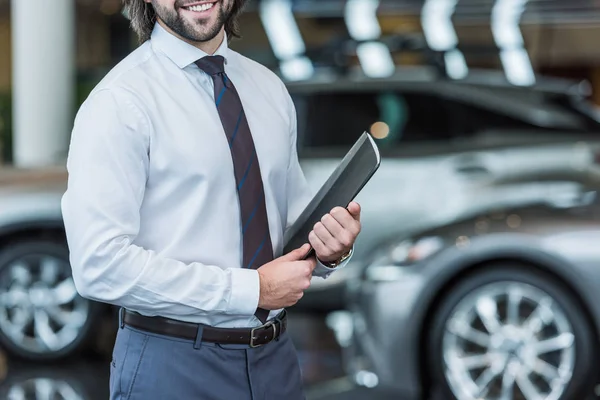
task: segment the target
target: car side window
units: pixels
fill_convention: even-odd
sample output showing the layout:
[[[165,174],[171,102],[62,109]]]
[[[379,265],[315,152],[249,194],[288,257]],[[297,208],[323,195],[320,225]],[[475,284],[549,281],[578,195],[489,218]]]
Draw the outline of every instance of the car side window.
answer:
[[[378,142],[382,150],[399,148],[406,143],[423,142],[441,142],[449,139],[449,134],[445,109],[441,100],[431,95],[416,93],[402,93],[395,91],[383,91],[379,92],[323,92],[315,94],[293,96],[298,115],[299,149],[323,152],[328,150],[333,152],[347,150],[357,139],[363,131],[369,131],[374,122],[385,122],[390,128],[389,135]]]
[[[390,128],[388,136],[380,141],[383,147],[397,147],[407,143],[428,143],[433,144],[450,140],[447,111],[441,99],[436,96],[424,93],[403,93],[390,91],[378,93],[376,97],[379,113],[379,121],[385,122]]]
[[[543,130],[547,132],[554,130],[552,126],[541,128],[534,125],[498,112],[493,112],[483,108],[457,101],[447,101],[446,106],[451,119],[451,125],[455,133],[455,138],[462,139],[472,139],[490,132],[495,132],[502,131],[502,135],[505,136],[511,132],[520,133],[527,131]],[[561,131],[565,129],[555,129]]]
[[[453,96],[446,97],[442,92],[409,90],[403,89],[379,90],[346,89],[337,91],[320,91],[302,94],[292,94],[298,113],[299,136],[298,145],[300,153],[311,153],[339,155],[344,153],[364,131],[370,131],[374,122],[385,122],[389,127],[389,135],[377,142],[384,155],[414,153],[415,145],[421,149],[426,148],[432,151],[447,151],[448,146],[468,147],[491,144],[508,144],[518,142],[525,137],[540,138],[541,133],[546,136],[586,131],[598,131],[598,123],[594,121],[586,127],[583,116],[565,105],[542,99],[533,102],[541,111],[537,115],[547,115],[541,124],[501,110],[495,110],[473,101],[464,101]],[[504,102],[510,101],[511,96],[501,97],[495,99]]]
[[[333,150],[339,148],[349,148],[364,130],[368,129],[378,118],[379,111],[372,95],[360,93],[320,93],[300,97],[296,97],[295,101],[298,114],[299,130],[299,142],[303,149],[318,150]]]

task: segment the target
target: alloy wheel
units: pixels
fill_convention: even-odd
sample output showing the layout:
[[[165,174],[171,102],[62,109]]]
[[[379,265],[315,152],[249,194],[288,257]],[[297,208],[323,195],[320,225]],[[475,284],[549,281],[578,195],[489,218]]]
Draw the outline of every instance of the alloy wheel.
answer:
[[[45,399],[66,400],[85,400],[85,397],[68,383],[64,381],[47,378],[35,378],[11,385],[8,389],[7,394],[7,400],[21,400],[36,399],[41,400]]]
[[[504,281],[487,284],[471,292],[456,305],[447,321],[442,341],[442,348],[444,364],[444,374],[451,390],[458,400],[492,399],[505,400],[557,400],[564,392],[572,377],[575,363],[575,335],[565,311],[548,294],[536,287],[525,283]]]
[[[0,331],[16,347],[28,353],[41,355],[59,352],[78,339],[89,316],[90,308],[89,301],[79,296],[76,290],[68,261],[50,254],[30,254],[16,259],[0,270]]]

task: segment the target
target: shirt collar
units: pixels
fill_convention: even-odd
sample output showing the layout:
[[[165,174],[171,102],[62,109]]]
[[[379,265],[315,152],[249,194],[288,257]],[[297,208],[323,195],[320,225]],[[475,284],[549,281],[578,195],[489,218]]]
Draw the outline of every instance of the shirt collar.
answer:
[[[182,69],[193,63],[203,57],[208,56],[208,54],[194,46],[178,38],[166,30],[158,23],[156,23],[151,34],[151,42],[153,47],[164,54]],[[226,32],[222,43],[213,55],[222,55],[225,59],[225,63],[227,63],[228,48],[227,39]]]

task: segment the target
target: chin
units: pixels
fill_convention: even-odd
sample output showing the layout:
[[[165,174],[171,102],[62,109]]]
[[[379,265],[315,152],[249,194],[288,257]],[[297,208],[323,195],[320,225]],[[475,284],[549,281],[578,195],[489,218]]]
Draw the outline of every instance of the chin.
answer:
[[[204,36],[209,33],[213,31],[216,27],[218,23],[218,19],[216,15],[209,18],[196,17],[188,19],[188,24],[192,29],[194,33],[198,36]]]

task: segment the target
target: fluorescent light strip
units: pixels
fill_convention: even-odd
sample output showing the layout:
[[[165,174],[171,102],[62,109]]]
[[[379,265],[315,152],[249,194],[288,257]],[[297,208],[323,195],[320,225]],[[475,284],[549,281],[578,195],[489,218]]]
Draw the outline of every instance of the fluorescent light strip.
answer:
[[[260,17],[274,52],[279,59],[287,59],[305,52],[305,46],[292,12],[292,5],[290,0],[263,0],[260,4]]]
[[[388,47],[384,44],[379,42],[367,42],[369,43],[364,43],[357,47],[357,55],[358,57],[364,72],[367,76],[375,78],[381,78],[391,76],[395,71],[395,64]]]
[[[351,37],[355,40],[367,43],[360,43],[357,47],[357,54],[360,63],[365,75],[374,78],[381,78],[391,76],[395,71],[395,64],[388,47],[384,44],[376,41],[381,37],[381,28],[377,16],[377,11],[380,1],[378,0],[348,0],[346,4],[344,15],[346,24]]]
[[[260,3],[259,14],[275,56],[280,60],[280,69],[285,78],[291,80],[307,79],[311,77],[314,72],[314,67],[311,61],[305,56],[306,48],[292,11],[292,4],[290,0],[264,0]]]
[[[345,9],[345,21],[350,34],[353,39],[360,41],[375,40],[381,36],[381,29],[376,14],[379,4],[379,0],[348,0]]]
[[[468,73],[468,67],[466,61],[462,52],[456,49],[453,49],[445,52],[444,57],[446,68],[446,72],[449,77],[453,79],[463,79],[467,77]]]
[[[458,45],[458,39],[454,28],[451,19],[454,12],[457,0],[426,0],[421,13],[421,22],[426,40],[430,48],[437,51],[447,51],[454,48]]]
[[[507,78],[512,85],[523,86],[529,86],[535,84],[536,81],[534,72],[527,52],[523,47],[519,49],[508,49],[500,51],[500,56],[505,72]]]
[[[531,62],[527,53],[519,26],[520,18],[524,11],[527,0],[497,0],[493,7],[491,17],[491,28],[496,45],[500,48],[500,58],[508,81],[513,84],[519,86],[527,86],[535,83],[535,76]]]
[[[456,7],[457,0],[426,0],[421,13],[421,22],[426,40],[430,48],[436,51],[444,52],[444,58],[446,69],[446,74],[453,79],[461,79],[467,76],[469,70],[464,56],[462,52],[456,48],[458,44],[458,39],[451,19]]]
[[[491,28],[495,42],[500,48],[515,47],[519,47],[523,46],[523,39],[520,31],[519,24],[521,16],[524,11],[524,7],[527,0],[497,0],[492,8],[491,19]]]
[[[306,56],[300,56],[292,59],[281,61],[280,68],[281,72],[286,79],[291,81],[295,81],[308,79],[312,76],[314,72],[314,68],[312,62]]]

